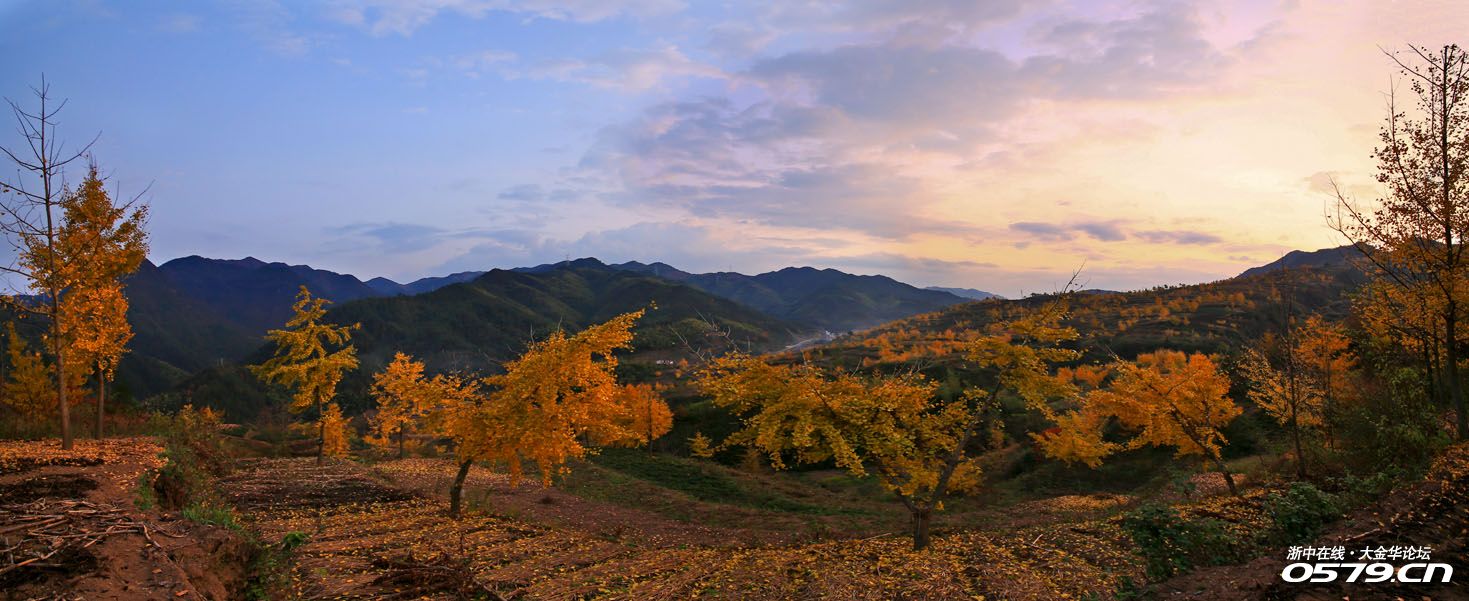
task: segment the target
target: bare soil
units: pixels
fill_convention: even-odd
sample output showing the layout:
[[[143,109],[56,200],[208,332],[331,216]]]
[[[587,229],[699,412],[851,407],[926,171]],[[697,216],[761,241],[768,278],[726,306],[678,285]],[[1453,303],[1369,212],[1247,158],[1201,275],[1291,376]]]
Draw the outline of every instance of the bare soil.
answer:
[[[158,468],[160,448],[149,439],[109,439],[101,441],[79,440],[72,451],[62,451],[56,441],[0,442],[0,539],[0,546],[12,551],[0,560],[0,594],[5,599],[115,599],[119,600],[192,599],[226,600],[240,598],[252,549],[240,535],[229,530],[190,522],[173,513],[140,509],[136,504],[136,487],[144,471]]]

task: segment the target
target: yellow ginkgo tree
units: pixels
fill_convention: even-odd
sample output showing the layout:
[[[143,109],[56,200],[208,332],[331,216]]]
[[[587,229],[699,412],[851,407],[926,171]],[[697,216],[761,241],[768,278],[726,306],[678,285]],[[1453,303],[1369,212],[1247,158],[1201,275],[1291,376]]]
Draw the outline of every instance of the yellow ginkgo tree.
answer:
[[[1328,446],[1334,445],[1333,422],[1339,414],[1341,405],[1358,398],[1358,358],[1352,347],[1352,342],[1340,323],[1328,321],[1319,316],[1310,316],[1303,325],[1299,337],[1299,350],[1304,370],[1318,382],[1322,395],[1323,432]]]
[[[370,429],[365,441],[383,451],[395,450],[399,459],[405,458],[408,435],[423,417],[441,401],[442,382],[429,381],[423,377],[424,365],[400,351],[383,370],[374,376],[371,393],[376,403],[376,413],[369,419]]]
[[[5,327],[6,340],[5,377],[0,386],[0,400],[23,422],[38,423],[48,416],[56,401],[56,391],[51,383],[48,370],[40,353],[30,349],[26,341],[17,331],[14,322],[8,322]]]
[[[1015,395],[1031,406],[1044,407],[1047,401],[1070,394],[1073,384],[1051,375],[1051,364],[1074,358],[1076,353],[1059,345],[1076,337],[1075,331],[1060,324],[1066,313],[1066,295],[1059,295],[1038,308],[998,321],[970,345],[968,359],[989,382],[988,386],[970,389],[951,401],[937,396],[937,384],[917,375],[865,376],[848,373],[829,374],[810,364],[773,365],[758,358],[736,354],[717,359],[704,370],[700,385],[717,406],[725,407],[741,418],[743,426],[717,447],[744,446],[762,451],[777,470],[785,467],[788,458],[804,464],[830,460],[857,477],[871,475],[898,498],[910,515],[915,550],[929,546],[931,518],[949,494],[970,491],[980,485],[980,469],[974,452],[996,419],[1001,394]],[[708,452],[709,443],[700,436],[698,453]]]
[[[1304,439],[1308,433],[1324,428],[1325,395],[1318,381],[1306,371],[1294,336],[1277,341],[1274,355],[1278,355],[1276,362],[1260,348],[1245,349],[1239,369],[1249,386],[1248,397],[1290,433],[1295,454],[1297,475],[1303,481],[1307,476],[1305,445]]]
[[[1200,455],[1220,473],[1232,495],[1240,493],[1222,458],[1222,450],[1228,442],[1222,431],[1242,410],[1228,395],[1231,382],[1208,356],[1169,350],[1140,354],[1135,361],[1118,360],[1111,370],[1112,378],[1109,384],[1079,397],[1079,408],[1056,416],[1057,427],[1033,436],[1043,451],[1051,457],[1095,467],[1116,451],[1152,446],[1175,448],[1177,455]],[[1110,442],[1103,435],[1103,428],[1114,420],[1132,436],[1124,442]]]
[[[505,466],[514,484],[523,478],[525,464],[533,463],[547,485],[555,475],[566,472],[568,460],[584,457],[598,445],[637,445],[665,434],[671,424],[657,417],[669,413],[665,403],[650,389],[622,386],[615,380],[616,351],[630,347],[633,337],[631,329],[644,312],[639,311],[620,315],[570,336],[560,330],[533,344],[520,357],[504,365],[505,373],[476,379],[440,375],[431,380],[439,406],[428,415],[428,422],[451,441],[458,469],[450,490],[450,515],[458,516],[464,483],[474,462],[485,462]],[[647,424],[640,424],[634,413],[650,413],[656,418]]]
[[[602,443],[623,445],[639,445],[651,450],[652,442],[671,430],[673,416],[670,409],[653,384],[625,384],[617,397],[619,417],[615,421],[615,428],[607,434],[606,438],[598,438]]]
[[[326,456],[345,456],[347,449],[346,421],[334,401],[337,386],[344,373],[358,366],[356,350],[350,343],[350,333],[359,326],[336,325],[324,322],[326,299],[314,298],[305,286],[301,286],[293,306],[294,314],[283,329],[269,331],[265,337],[276,345],[275,355],[263,364],[251,366],[251,371],[264,380],[287,386],[292,392],[291,412],[300,414],[308,410],[315,410],[318,442],[318,463]]]

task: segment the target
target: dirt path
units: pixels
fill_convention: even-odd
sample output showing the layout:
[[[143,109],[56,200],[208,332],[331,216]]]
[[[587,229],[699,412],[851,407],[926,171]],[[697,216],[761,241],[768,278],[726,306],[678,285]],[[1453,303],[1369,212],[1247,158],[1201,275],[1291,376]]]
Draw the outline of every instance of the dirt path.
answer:
[[[160,467],[159,448],[150,438],[79,440],[72,451],[62,451],[56,441],[0,442],[0,533],[0,546],[10,550],[0,574],[0,588],[6,599],[44,598],[146,600],[167,598],[220,600],[237,598],[249,563],[248,548],[238,536],[228,531],[183,520],[177,514],[137,508],[135,490],[143,472]]]

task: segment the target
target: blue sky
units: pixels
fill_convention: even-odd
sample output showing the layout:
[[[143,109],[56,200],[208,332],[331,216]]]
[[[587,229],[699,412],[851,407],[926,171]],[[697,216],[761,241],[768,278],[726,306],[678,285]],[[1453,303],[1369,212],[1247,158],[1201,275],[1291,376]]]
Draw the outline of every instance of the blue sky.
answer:
[[[1011,295],[1050,288],[1083,263],[1092,286],[1120,288],[1215,279],[1273,259],[1286,250],[1335,245],[1321,218],[1320,181],[1329,175],[1372,194],[1369,154],[1392,71],[1378,46],[1444,43],[1467,29],[1463,11],[1446,2],[1389,12],[1378,3],[1242,2],[1237,4],[1044,0],[695,3],[672,0],[618,2],[514,0],[381,0],[140,2],[0,0],[0,93],[23,104],[42,73],[70,103],[62,116],[63,135],[76,145],[101,132],[95,156],[124,195],[150,185],[154,261],[186,255],[263,258],[402,280],[460,270],[516,266],[590,255],[611,261],[660,260],[688,269],[756,272],[796,264],[891,275],[914,283],[976,287]],[[16,144],[14,132],[0,130],[0,144]]]

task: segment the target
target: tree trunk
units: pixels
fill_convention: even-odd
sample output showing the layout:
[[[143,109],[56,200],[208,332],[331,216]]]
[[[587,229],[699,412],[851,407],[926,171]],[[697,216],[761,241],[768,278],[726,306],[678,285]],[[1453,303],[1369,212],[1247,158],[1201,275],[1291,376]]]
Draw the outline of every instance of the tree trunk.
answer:
[[[1300,429],[1294,408],[1292,409],[1291,426],[1294,448],[1297,455],[1297,473],[1298,479],[1303,481],[1307,479],[1306,466],[1306,459],[1303,452]]]
[[[56,372],[57,378],[58,400],[60,413],[62,442],[60,447],[64,450],[69,450],[73,448],[73,439],[70,425],[68,400],[66,396],[64,351],[60,350],[58,342]]]
[[[1232,475],[1225,464],[1223,463],[1222,459],[1216,456],[1211,456],[1210,459],[1224,479],[1227,487],[1232,496],[1243,498],[1238,489]]]
[[[927,548],[930,543],[930,528],[932,513],[931,508],[920,508],[912,511],[913,542],[915,551],[921,551]]]
[[[1335,358],[1328,353],[1326,366],[1323,372],[1325,395],[1323,401],[1322,427],[1327,449],[1335,450],[1334,431],[1333,425],[1335,417],[1335,402],[1333,388],[1333,376],[1331,368],[1331,362]]]
[[[1457,436],[1459,440],[1469,439],[1469,412],[1466,412],[1465,399],[1458,373],[1458,355],[1456,314],[1456,303],[1449,301],[1445,317],[1446,335],[1445,345],[1447,354],[1445,362],[1449,390],[1456,416]]]
[[[322,404],[319,400],[316,405],[318,412],[318,452],[316,458],[317,465],[324,464],[324,446],[325,438],[324,439],[325,426],[323,408]]]
[[[400,425],[398,435],[398,459],[401,460],[405,458],[405,448],[406,430]]]
[[[472,460],[464,460],[460,465],[458,471],[450,489],[450,507],[449,511],[450,517],[457,518],[460,516],[461,501],[463,486],[473,462]]]
[[[1428,393],[1430,401],[1440,406],[1446,405],[1440,381],[1437,354],[1436,334],[1430,338],[1429,344],[1425,345],[1424,352],[1424,357],[1428,378]]]
[[[97,405],[95,431],[96,438],[100,440],[104,438],[104,420],[106,389],[106,384],[103,371],[99,368],[96,375],[97,391]]]

